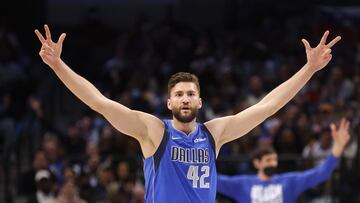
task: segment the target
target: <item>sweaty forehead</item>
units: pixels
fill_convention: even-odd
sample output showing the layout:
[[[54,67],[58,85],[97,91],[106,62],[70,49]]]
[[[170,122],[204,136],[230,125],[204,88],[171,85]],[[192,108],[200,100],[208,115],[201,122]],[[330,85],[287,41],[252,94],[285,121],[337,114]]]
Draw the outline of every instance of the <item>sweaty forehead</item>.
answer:
[[[182,92],[193,91],[198,92],[196,85],[192,82],[181,82],[177,83],[171,90],[171,93],[180,91]]]

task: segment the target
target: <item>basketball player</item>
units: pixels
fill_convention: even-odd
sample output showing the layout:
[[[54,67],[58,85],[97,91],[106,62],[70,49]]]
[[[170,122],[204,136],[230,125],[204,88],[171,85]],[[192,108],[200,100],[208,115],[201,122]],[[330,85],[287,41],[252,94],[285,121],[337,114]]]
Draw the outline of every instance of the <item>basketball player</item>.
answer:
[[[332,58],[331,49],[341,38],[337,37],[326,45],[326,39],[330,32],[326,31],[317,47],[311,48],[308,42],[304,39],[302,40],[306,48],[307,62],[294,76],[271,92],[257,104],[235,115],[215,119],[202,124],[196,122],[196,115],[202,104],[198,79],[194,74],[180,72],[172,75],[168,83],[168,93],[167,108],[172,111],[173,116],[172,120],[162,120],[150,114],[130,109],[105,97],[88,81],[74,72],[60,57],[62,49],[62,45],[66,35],[62,33],[57,42],[52,41],[49,27],[45,25],[45,37],[38,30],[34,30],[42,45],[39,53],[44,63],[48,65],[60,79],[77,97],[91,108],[101,114],[119,131],[136,139],[140,144],[144,158],[144,168],[146,193],[145,202],[168,203],[184,203],[188,202],[205,203],[214,202],[216,194],[216,175],[215,160],[222,145],[244,135],[267,118],[275,113],[289,101],[303,87],[313,74],[325,67]]]
[[[250,202],[263,203],[273,202],[280,203],[284,202],[287,203],[296,202],[299,195],[306,190],[315,186],[323,182],[329,177],[336,167],[343,151],[350,139],[350,136],[348,131],[349,125],[349,121],[342,119],[337,130],[334,124],[330,125],[331,129],[331,133],[333,140],[332,152],[318,167],[302,172],[294,172],[275,175],[274,174],[278,165],[278,158],[276,152],[270,147],[258,148],[253,154],[252,160],[255,167],[258,171],[257,175],[245,175],[231,176],[219,175],[217,184],[218,192],[234,199],[238,203],[252,203]]]

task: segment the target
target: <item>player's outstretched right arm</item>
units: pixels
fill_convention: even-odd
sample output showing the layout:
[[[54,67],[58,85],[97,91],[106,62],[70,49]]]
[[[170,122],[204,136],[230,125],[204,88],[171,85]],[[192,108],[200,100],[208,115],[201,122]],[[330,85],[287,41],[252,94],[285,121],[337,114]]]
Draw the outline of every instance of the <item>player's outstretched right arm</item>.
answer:
[[[44,63],[50,67],[71,92],[92,109],[100,113],[117,129],[121,132],[137,139],[141,144],[145,157],[152,154],[154,150],[160,142],[161,138],[159,135],[162,135],[163,127],[161,120],[149,114],[142,112],[132,110],[120,104],[109,99],[102,95],[98,89],[88,81],[76,73],[68,66],[64,63],[60,57],[62,49],[62,45],[65,38],[66,34],[62,33],[57,42],[52,41],[49,27],[45,24],[45,38],[38,30],[34,30],[42,45],[41,49],[39,53]],[[143,150],[145,146],[146,151]]]

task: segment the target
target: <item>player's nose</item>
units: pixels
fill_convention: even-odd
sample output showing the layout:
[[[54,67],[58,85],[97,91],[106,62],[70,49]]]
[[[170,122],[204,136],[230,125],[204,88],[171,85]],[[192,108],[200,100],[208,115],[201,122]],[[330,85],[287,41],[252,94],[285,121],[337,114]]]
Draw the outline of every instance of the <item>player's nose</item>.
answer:
[[[189,103],[190,102],[190,98],[188,96],[184,96],[182,102],[185,103]]]
[[[187,106],[189,103],[189,101],[185,101],[185,100],[181,103],[184,103],[182,104]]]

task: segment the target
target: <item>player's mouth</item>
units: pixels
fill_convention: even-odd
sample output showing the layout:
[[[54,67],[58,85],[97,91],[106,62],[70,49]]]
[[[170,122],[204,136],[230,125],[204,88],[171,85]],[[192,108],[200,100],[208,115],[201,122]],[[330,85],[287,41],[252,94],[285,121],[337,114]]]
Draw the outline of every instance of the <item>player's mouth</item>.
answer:
[[[190,111],[191,110],[190,107],[183,107],[179,110],[184,111]]]

